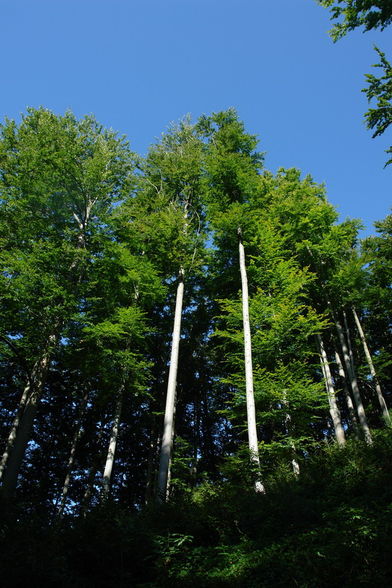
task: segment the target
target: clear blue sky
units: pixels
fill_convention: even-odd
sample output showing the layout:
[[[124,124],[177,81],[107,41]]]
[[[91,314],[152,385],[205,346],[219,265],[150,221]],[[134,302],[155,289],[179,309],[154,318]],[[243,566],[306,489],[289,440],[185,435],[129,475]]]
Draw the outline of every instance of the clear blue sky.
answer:
[[[377,60],[372,45],[377,44],[392,58],[392,27],[381,33],[352,32],[335,45],[327,35],[330,24],[328,11],[309,0],[0,0],[1,37],[0,42],[1,68],[0,117],[18,118],[27,106],[45,106],[60,114],[69,107],[79,116],[92,112],[100,122],[128,136],[133,149],[142,154],[170,123],[189,113],[194,117],[235,106],[249,131],[260,136],[260,149],[267,152],[266,167],[273,171],[280,167],[297,167],[326,185],[329,199],[338,209],[342,217],[362,218],[369,234],[374,220],[383,218],[390,212],[392,166],[383,170],[386,157],[384,150],[392,143],[390,132],[374,140],[361,119],[367,108],[366,98],[360,91],[364,84],[364,73],[372,71],[371,64]]]

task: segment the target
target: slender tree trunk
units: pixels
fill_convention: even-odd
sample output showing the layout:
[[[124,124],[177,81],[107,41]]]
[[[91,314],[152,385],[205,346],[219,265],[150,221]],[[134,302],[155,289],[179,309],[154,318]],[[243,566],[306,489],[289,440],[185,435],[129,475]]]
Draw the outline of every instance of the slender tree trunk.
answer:
[[[391,426],[391,419],[389,413],[382,391],[380,384],[377,377],[375,369],[370,352],[368,347],[363,329],[358,316],[354,307],[352,309],[354,317],[358,331],[363,347],[367,361],[375,386],[378,399],[381,409],[384,420],[387,426]]]
[[[353,428],[356,436],[359,437],[358,421],[355,409],[347,385],[346,376],[341,359],[339,353],[335,350],[335,358],[338,369],[339,376],[340,376],[343,382],[343,391],[351,422]]]
[[[31,435],[39,401],[42,391],[49,365],[51,346],[56,342],[56,335],[51,335],[48,340],[47,348],[43,356],[35,364],[32,375],[30,379],[30,387],[27,393],[27,398],[24,399],[26,388],[22,396],[21,402],[25,400],[24,409],[18,420],[17,427],[12,435],[12,445],[8,448],[7,455],[3,455],[4,462],[3,467],[5,470],[3,476],[3,494],[10,497],[16,489],[18,476]]]
[[[30,393],[31,387],[30,382],[24,389],[22,396],[20,400],[16,414],[13,421],[9,435],[7,439],[5,450],[2,456],[0,463],[0,481],[2,480],[7,464],[10,454],[14,445],[17,433],[24,410]]]
[[[242,232],[240,227],[238,228],[239,246],[239,258],[242,288],[242,300],[243,320],[244,342],[245,376],[246,390],[247,415],[248,435],[249,450],[253,464],[256,466],[257,476],[255,487],[256,492],[265,493],[265,489],[261,479],[260,463],[256,422],[256,416],[254,395],[251,338],[249,314],[249,304],[248,283],[246,270],[244,246],[242,240]]]
[[[21,418],[14,444],[8,460],[7,466],[3,478],[3,492],[5,496],[11,496],[14,492],[16,488],[19,473],[24,457],[28,443],[30,439],[34,421],[36,415],[38,400],[41,390],[41,386],[42,382],[37,382],[37,387],[32,392],[26,403],[25,409]]]
[[[121,415],[123,399],[123,392],[124,386],[122,385],[117,395],[114,417],[112,427],[110,440],[103,474],[102,489],[103,500],[108,499],[110,491],[111,480],[119,432],[119,427]]]
[[[320,360],[323,373],[327,393],[331,416],[334,428],[336,440],[340,446],[344,445],[346,441],[344,430],[342,425],[340,412],[336,400],[336,395],[331,373],[330,368],[322,339],[320,335],[317,335],[317,338],[320,356]]]
[[[184,288],[184,271],[181,267],[179,275],[176,298],[175,314],[172,338],[172,343],[170,365],[166,401],[164,423],[161,447],[158,477],[158,499],[161,503],[167,500],[169,488],[169,472],[172,454],[174,431],[174,420],[176,396],[176,388],[178,365],[179,349]]]
[[[356,404],[359,421],[365,440],[368,444],[372,444],[372,439],[361,397],[359,387],[357,381],[354,364],[351,362],[349,350],[346,343],[342,326],[338,320],[336,320],[336,326],[343,353],[343,357],[353,393],[355,404]]]
[[[57,509],[57,518],[62,519],[67,498],[71,477],[72,470],[74,465],[77,445],[82,434],[83,420],[86,410],[88,398],[88,392],[86,392],[82,400],[79,411],[78,425],[75,431],[71,446],[71,448],[67,465],[67,469],[60,500]]]

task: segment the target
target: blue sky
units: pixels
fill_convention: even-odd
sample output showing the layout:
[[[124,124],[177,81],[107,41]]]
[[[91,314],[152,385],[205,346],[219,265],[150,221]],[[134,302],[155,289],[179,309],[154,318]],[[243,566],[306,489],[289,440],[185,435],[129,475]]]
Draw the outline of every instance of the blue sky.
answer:
[[[328,36],[329,12],[309,0],[0,0],[1,37],[0,42],[1,68],[0,117],[18,118],[29,106],[45,106],[61,114],[68,107],[79,116],[92,112],[101,123],[127,135],[134,150],[142,154],[170,123],[189,113],[194,117],[235,106],[250,132],[259,135],[260,149],[266,152],[266,167],[273,171],[280,167],[297,167],[326,185],[329,200],[338,208],[342,219],[348,216],[363,219],[368,233],[373,232],[372,223],[388,214],[392,204],[390,194],[392,167],[382,169],[386,159],[384,151],[391,143],[391,133],[374,140],[362,121],[367,107],[366,97],[360,91],[364,86],[364,75],[377,60],[372,46],[377,43],[392,59],[392,29],[379,33],[352,32],[335,45]]]

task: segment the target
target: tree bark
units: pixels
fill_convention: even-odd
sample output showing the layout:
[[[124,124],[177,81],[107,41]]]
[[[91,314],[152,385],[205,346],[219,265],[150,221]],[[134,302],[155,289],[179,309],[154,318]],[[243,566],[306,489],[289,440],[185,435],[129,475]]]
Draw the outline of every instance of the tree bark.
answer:
[[[336,320],[336,326],[343,354],[343,357],[353,393],[355,404],[356,404],[359,421],[364,438],[367,444],[372,444],[372,438],[368,424],[357,381],[354,364],[351,360],[349,350],[346,343],[342,326],[338,320]]]
[[[261,493],[265,493],[265,489],[261,479],[260,463],[257,433],[255,403],[254,397],[251,337],[249,313],[249,303],[248,284],[245,260],[245,253],[242,238],[242,232],[240,227],[238,227],[239,249],[239,258],[242,288],[242,302],[243,320],[244,342],[245,375],[246,391],[248,439],[251,460],[256,468],[257,476],[255,484],[255,491]]]
[[[9,435],[7,439],[5,450],[2,456],[0,463],[0,481],[2,480],[7,464],[10,454],[14,445],[17,433],[24,410],[28,399],[31,387],[30,383],[25,386],[16,414],[13,421]]]
[[[103,474],[102,487],[102,495],[104,500],[107,500],[109,496],[115,455],[117,446],[119,431],[119,427],[121,415],[123,399],[123,392],[124,386],[122,385],[117,395],[115,410],[110,439],[106,460]]]
[[[321,335],[317,335],[317,338],[320,356],[320,360],[326,388],[332,421],[334,427],[336,440],[340,446],[344,445],[346,441],[344,430],[342,425],[340,412],[336,400],[336,395],[328,360]]]
[[[335,358],[338,369],[339,376],[340,376],[343,382],[343,391],[351,422],[353,428],[356,436],[359,437],[358,425],[358,421],[354,406],[347,385],[346,376],[341,359],[339,354],[335,349]]]
[[[75,431],[71,446],[71,448],[67,465],[67,468],[62,491],[60,501],[57,510],[57,518],[62,519],[67,498],[71,477],[72,470],[74,465],[77,446],[79,440],[82,434],[83,419],[86,411],[87,402],[88,398],[88,392],[86,392],[82,400],[79,411],[78,425]]]
[[[181,267],[179,274],[176,298],[175,314],[172,338],[172,343],[169,374],[166,401],[164,423],[159,464],[157,496],[159,502],[167,501],[169,488],[169,472],[172,454],[174,431],[174,420],[176,396],[176,390],[181,324],[183,302],[184,290],[184,271]]]
[[[389,413],[382,391],[380,384],[377,377],[375,369],[369,349],[367,344],[366,339],[361,323],[354,307],[353,306],[352,310],[358,331],[363,347],[366,358],[370,371],[372,377],[375,384],[376,391],[378,399],[381,409],[384,420],[387,426],[391,426],[391,419]]]
[[[18,477],[28,443],[30,439],[37,410],[38,404],[42,391],[49,365],[51,349],[56,340],[56,335],[51,335],[48,339],[46,351],[36,363],[33,369],[29,384],[25,389],[19,407],[20,413],[15,419],[9,437],[6,450],[2,458],[3,476],[2,484],[4,496],[11,496],[16,489]]]

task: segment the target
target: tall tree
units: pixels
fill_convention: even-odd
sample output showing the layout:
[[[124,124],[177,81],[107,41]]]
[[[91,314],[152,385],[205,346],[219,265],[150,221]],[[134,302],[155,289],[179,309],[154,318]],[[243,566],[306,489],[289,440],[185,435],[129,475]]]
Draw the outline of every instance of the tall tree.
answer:
[[[27,368],[29,389],[23,409],[24,395],[19,406],[20,420],[11,427],[15,432],[6,449],[8,458],[3,491],[12,492],[16,486],[17,477],[31,433],[38,403],[42,393],[54,348],[63,343],[62,336],[70,319],[80,306],[90,261],[99,247],[100,236],[106,232],[105,216],[119,199],[123,190],[128,188],[132,173],[132,158],[126,143],[111,131],[105,131],[91,116],[79,121],[70,113],[59,117],[44,109],[35,110],[31,109],[18,127],[14,121],[8,121],[1,127],[0,150],[2,195],[0,216],[1,220],[1,237],[6,246],[1,252],[3,271],[1,278],[3,325],[2,342],[15,350],[15,354]]]
[[[166,281],[172,280],[173,274],[177,276],[177,285],[169,371],[166,395],[166,402],[158,477],[158,496],[160,500],[166,500],[169,489],[168,481],[173,448],[174,432],[174,417],[176,401],[177,376],[185,279],[188,273],[194,272],[201,263],[200,252],[204,219],[201,201],[202,191],[202,143],[194,126],[188,120],[184,120],[177,126],[173,126],[157,145],[151,148],[143,168],[144,174],[141,185],[140,201],[149,200],[153,219],[166,217],[170,226],[159,228],[155,239],[171,226],[174,231],[172,242],[162,242],[166,253]]]

